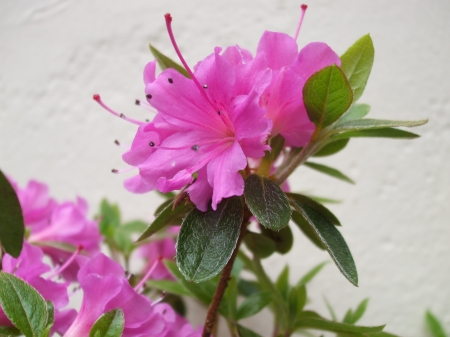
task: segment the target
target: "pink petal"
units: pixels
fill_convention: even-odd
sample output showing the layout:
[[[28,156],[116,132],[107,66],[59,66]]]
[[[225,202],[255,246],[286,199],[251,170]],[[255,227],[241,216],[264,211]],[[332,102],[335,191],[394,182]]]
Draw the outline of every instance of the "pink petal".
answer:
[[[236,74],[236,83],[234,92],[236,96],[239,95],[244,95],[249,94],[253,89],[261,95],[264,90],[270,83],[271,79],[271,70],[267,66],[267,62],[265,57],[265,53],[261,52],[256,55],[256,58],[245,64],[240,64],[235,68]]]
[[[226,48],[222,55],[228,62],[234,66],[238,65],[239,64],[250,62],[253,58],[251,52],[247,50],[243,49],[236,45],[237,46],[231,46]]]
[[[207,179],[207,171],[206,166],[198,171],[197,179],[187,190],[189,193],[190,200],[196,205],[197,209],[202,210],[200,211],[206,212],[208,208],[208,204],[210,203],[212,196],[213,190]]]
[[[147,63],[147,64],[144,69],[143,76],[144,84],[146,85],[155,81],[156,64],[157,62],[155,59],[154,61]]]
[[[264,51],[265,55],[269,67],[273,70],[278,70],[285,66],[289,66],[295,62],[297,58],[298,52],[298,48],[297,44],[293,38],[288,35],[284,33],[265,31],[262,36],[260,40],[257,49],[258,52]]]
[[[125,180],[124,182],[124,186],[127,190],[131,192],[140,194],[148,192],[156,188],[156,181],[153,182],[153,184],[148,184],[147,182],[143,181],[142,177],[138,174],[138,175],[132,177]]]

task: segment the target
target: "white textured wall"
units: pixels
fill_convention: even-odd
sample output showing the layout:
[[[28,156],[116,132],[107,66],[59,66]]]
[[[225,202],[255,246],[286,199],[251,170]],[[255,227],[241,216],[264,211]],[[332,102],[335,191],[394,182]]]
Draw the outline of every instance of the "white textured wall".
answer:
[[[322,161],[341,169],[357,181],[357,186],[351,186],[302,168],[296,174],[292,183],[295,188],[319,195],[342,199],[343,204],[331,206],[343,223],[342,231],[354,255],[360,276],[360,288],[354,288],[330,264],[309,288],[314,308],[326,314],[322,294],[332,302],[341,316],[347,307],[354,306],[365,297],[372,298],[364,324],[387,323],[389,330],[404,336],[424,336],[423,313],[429,307],[450,327],[450,220],[450,132],[450,68],[449,63],[450,1],[413,1],[311,0],[299,40],[300,45],[313,41],[325,41],[341,55],[358,37],[370,32],[375,44],[376,56],[371,78],[361,101],[372,105],[371,116],[376,118],[409,119],[431,118],[429,124],[417,130],[423,137],[412,141],[354,139],[343,153]],[[165,30],[163,14],[172,12],[174,29],[179,44],[191,66],[211,52],[214,47],[237,44],[254,51],[260,36],[265,29],[293,33],[297,24],[299,2],[291,0],[166,1],[48,0],[1,0],[0,6],[0,167],[23,184],[32,177],[49,183],[54,195],[61,199],[82,195],[90,201],[93,212],[103,196],[120,203],[127,218],[140,217],[150,220],[158,198],[152,194],[138,196],[130,194],[121,187],[124,176],[113,176],[109,169],[125,167],[120,158],[122,150],[114,146],[113,139],[130,142],[134,133],[134,126],[107,114],[92,101],[92,93],[100,93],[110,105],[131,116],[144,119],[146,114],[133,104],[134,99],[143,96],[141,74],[144,64],[151,59],[147,46],[149,41],[168,54],[175,57]],[[273,275],[277,274],[286,262],[291,264],[293,281],[312,266],[329,257],[299,236],[295,248],[289,255],[269,259],[266,264]],[[265,318],[251,321],[265,337],[271,322]]]

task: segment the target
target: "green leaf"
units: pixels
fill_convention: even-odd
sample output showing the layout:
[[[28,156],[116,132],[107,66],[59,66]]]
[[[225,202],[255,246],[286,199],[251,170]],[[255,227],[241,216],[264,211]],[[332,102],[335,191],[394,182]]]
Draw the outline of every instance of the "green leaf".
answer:
[[[293,287],[290,292],[288,300],[290,316],[292,322],[295,322],[302,312],[307,300],[307,296],[306,287],[304,285],[297,287]]]
[[[102,199],[100,207],[100,221],[99,226],[101,234],[108,238],[113,238],[114,234],[116,228],[120,226],[121,222],[121,216],[120,211],[117,205],[111,204],[105,199]]]
[[[222,201],[217,207],[217,211],[213,211],[210,206],[208,211],[204,212],[194,209],[184,220],[181,227],[176,246],[177,254],[177,264],[182,274],[188,281],[201,282],[211,278],[218,274],[226,264],[230,258],[236,246],[240,232],[240,228],[243,220],[243,205],[240,197],[231,197]]]
[[[427,326],[433,337],[446,337],[447,335],[440,322],[434,314],[430,311],[426,311],[426,313],[425,317]]]
[[[280,274],[277,279],[275,285],[276,288],[284,299],[287,300],[290,289],[289,282],[289,267],[287,264]]]
[[[303,216],[298,212],[294,211],[292,214],[292,219],[294,222],[308,239],[318,248],[324,250],[326,249],[313,228]]]
[[[291,214],[291,210],[289,206],[289,202],[285,194],[279,186],[269,179],[253,174],[248,176],[245,182],[245,187],[244,194],[246,202],[251,212],[263,226],[273,230],[279,230],[288,225]]]
[[[0,326],[0,336],[3,337],[17,336],[21,336],[23,335],[21,331],[14,327],[8,326]]]
[[[184,317],[186,316],[187,310],[185,303],[182,297],[174,294],[167,294],[167,293],[162,296],[164,296],[161,302],[169,304],[178,314]]]
[[[234,321],[236,320],[238,290],[236,278],[235,276],[230,277],[230,278],[221,303],[226,308],[227,312],[225,316],[226,317]]]
[[[287,193],[287,197],[288,197],[292,205],[297,211],[296,204],[304,204],[310,207],[321,214],[330,221],[330,222],[336,226],[340,226],[341,225],[339,221],[335,215],[327,208],[315,200],[311,198],[304,195],[292,193]]]
[[[272,301],[272,294],[266,291],[264,292],[259,292],[252,295],[245,299],[243,303],[239,307],[236,315],[236,319],[239,320],[250,317],[258,313]]]
[[[296,202],[293,206],[297,211],[301,213],[308,222],[313,228],[317,234],[343,275],[353,284],[357,287],[358,281],[358,277],[356,267],[353,258],[347,245],[344,239],[340,233],[329,219],[321,213],[304,203]]]
[[[46,301],[47,309],[47,318],[46,327],[43,333],[42,337],[49,337],[50,335],[51,329],[54,323],[54,307],[52,302],[50,301]]]
[[[316,163],[310,162],[305,162],[304,165],[320,172],[335,178],[354,184],[354,181],[340,171],[331,167],[324,165]]]
[[[352,318],[350,322],[348,323],[354,324],[361,319],[365,312],[366,311],[369,300],[368,298],[362,301],[355,310],[353,314],[352,313]]]
[[[45,301],[39,293],[32,287],[21,279],[11,274],[6,273],[2,271],[0,274],[0,304],[6,315],[14,325],[27,337],[41,337],[44,333],[46,328],[48,316],[47,305]]]
[[[141,235],[136,242],[141,241],[149,237],[166,226],[172,224],[173,220],[185,215],[192,207],[192,205],[186,205],[183,203],[179,204],[176,208],[172,210],[173,203],[169,203],[164,210],[160,212],[156,218],[145,230]]]
[[[17,196],[11,184],[3,173],[4,172],[0,171],[0,250],[2,245],[5,251],[10,255],[16,258],[20,255],[22,248],[25,231],[24,218],[23,220],[22,210]]]
[[[238,283],[238,290],[239,294],[244,296],[247,297],[251,296],[251,295],[259,292],[260,290],[259,285],[257,282],[253,281],[249,281],[244,279],[240,279]]]
[[[329,156],[337,153],[344,149],[347,145],[349,141],[348,137],[345,139],[339,139],[335,141],[333,141],[323,147],[312,156],[316,157],[320,157]]]
[[[374,49],[372,40],[369,34],[362,37],[353,44],[341,57],[341,69],[347,77],[354,94],[354,101],[357,101],[361,96],[365,88],[368,78],[370,74],[374,59]]]
[[[308,79],[303,88],[303,97],[306,110],[310,119],[319,129],[327,126],[335,122],[350,106],[353,100],[353,95],[348,81],[343,72],[335,64],[324,68],[314,74]]]
[[[411,139],[421,137],[414,133],[398,129],[392,128],[382,128],[380,129],[357,130],[355,131],[347,131],[331,137],[332,140],[337,139],[340,141],[346,139],[360,137],[367,137],[388,138]]]
[[[162,70],[169,68],[175,69],[177,71],[181,74],[188,78],[190,78],[189,74],[188,73],[184,67],[171,59],[162,53],[150,44],[149,47],[151,52],[156,59],[158,63],[158,64]]]
[[[118,247],[121,252],[127,256],[129,256],[133,250],[137,247],[132,238],[133,234],[142,232],[147,226],[145,222],[137,220],[135,221],[129,222],[116,228],[114,234],[114,240]]]
[[[271,239],[263,235],[258,233],[249,232],[244,236],[244,241],[246,245],[249,249],[251,251],[255,254],[260,258],[265,258],[271,256],[275,252],[276,248],[276,243]]]
[[[118,337],[122,336],[122,334],[124,327],[124,314],[120,308],[116,308],[105,313],[99,317],[92,327],[90,333],[89,337]]]
[[[159,290],[178,295],[183,296],[192,296],[192,294],[181,284],[180,283],[168,280],[165,280],[161,279],[163,280],[148,280],[146,283],[148,286]]]
[[[333,321],[337,321],[337,317],[333,308],[325,296],[323,298],[327,307],[328,310],[331,316]]]
[[[370,106],[367,104],[352,104],[352,105],[348,111],[344,114],[341,117],[336,124],[337,125],[350,121],[364,118],[370,111]]]
[[[261,230],[263,235],[269,238],[275,242],[275,249],[278,253],[283,254],[288,253],[291,249],[293,245],[293,235],[290,226],[286,226],[279,231],[275,231],[262,227]]]
[[[321,318],[302,318],[297,321],[296,328],[306,328],[315,329],[340,333],[378,333],[382,331],[385,325],[379,326],[359,326],[342,323],[335,322],[331,321]]]
[[[323,268],[329,262],[323,262],[313,268],[302,277],[299,281],[296,286],[299,287],[305,285],[311,281]]]
[[[337,125],[333,130],[338,132],[347,131],[367,130],[372,129],[377,129],[397,127],[415,127],[420,126],[425,124],[429,121],[427,120],[406,121],[402,120],[392,120],[370,119],[356,119],[358,120],[353,120],[343,123]]]
[[[238,332],[240,337],[260,337],[262,336],[249,329],[244,327],[243,326],[238,324],[237,326]]]

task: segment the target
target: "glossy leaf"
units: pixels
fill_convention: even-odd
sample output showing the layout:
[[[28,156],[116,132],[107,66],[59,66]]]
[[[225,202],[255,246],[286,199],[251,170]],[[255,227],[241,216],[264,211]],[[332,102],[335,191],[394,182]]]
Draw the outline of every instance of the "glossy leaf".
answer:
[[[364,118],[370,111],[370,105],[366,104],[353,104],[347,112],[341,116],[336,125],[339,125],[346,122],[350,121]]]
[[[175,209],[172,209],[174,203],[169,203],[164,210],[160,212],[156,218],[145,230],[141,235],[136,242],[144,240],[168,225],[172,224],[172,221],[186,214],[192,207],[192,205],[187,205],[183,203],[179,204]]]
[[[151,52],[156,59],[161,69],[164,70],[168,68],[172,68],[179,72],[181,74],[188,78],[190,78],[189,74],[188,73],[185,68],[162,53],[150,44],[149,47]]]
[[[303,216],[298,212],[294,211],[292,214],[292,219],[293,221],[299,228],[308,239],[318,248],[324,250],[326,249],[313,228]]]
[[[32,287],[21,279],[11,274],[0,272],[0,304],[5,314],[16,327],[27,337],[40,337],[45,333],[48,318],[47,305],[45,301],[39,293]]]
[[[352,89],[354,93],[354,101],[357,101],[361,96],[364,90],[373,65],[374,57],[374,48],[372,40],[369,34],[362,37],[353,44],[341,57],[341,69],[347,77]]]
[[[105,313],[99,317],[92,327],[90,333],[89,337],[118,337],[122,336],[125,321],[123,312],[120,308],[116,308]]]
[[[339,139],[335,141],[333,141],[323,147],[312,156],[316,157],[320,157],[329,156],[337,153],[344,149],[347,145],[349,141],[348,137],[344,139]],[[335,135],[333,138],[336,137]]]
[[[302,318],[297,321],[296,328],[306,328],[315,329],[340,333],[377,333],[382,331],[385,325],[379,326],[359,326],[342,323],[331,321],[321,318]]]
[[[408,131],[392,128],[382,128],[380,129],[371,129],[365,130],[349,131],[341,133],[332,137],[331,139],[339,141],[346,139],[353,138],[362,137],[389,138],[408,139],[412,139],[420,137],[420,136],[414,133]]]
[[[320,172],[330,176],[349,183],[354,184],[354,181],[340,171],[331,167],[324,165],[316,163],[310,162],[305,162],[304,165],[313,169]]]
[[[429,121],[427,120],[406,121],[400,120],[392,120],[370,119],[356,119],[358,120],[353,120],[343,123],[337,125],[333,130],[341,132],[342,131],[353,131],[362,130],[377,129],[397,127],[415,127],[420,126],[425,124]]]
[[[305,285],[311,281],[323,268],[329,262],[323,262],[313,268],[302,277],[298,282],[296,286],[299,287]]]
[[[271,239],[261,234],[257,233],[249,232],[244,236],[244,241],[249,250],[255,254],[260,258],[266,258],[270,256],[275,252],[276,248],[276,243]]]
[[[11,184],[3,173],[4,172],[0,171],[0,250],[2,246],[7,253],[16,258],[20,255],[22,248],[25,231],[24,219],[23,218],[21,206],[15,191]]]
[[[311,121],[319,128],[325,127],[335,122],[350,106],[353,100],[353,94],[349,83],[343,72],[337,66],[333,65],[322,69],[310,77],[305,84],[303,90],[303,97],[306,110]]]
[[[336,226],[341,226],[340,222],[334,214],[327,208],[320,203],[313,199],[304,195],[292,193],[287,193],[287,195],[290,201],[292,206],[296,209],[296,204],[303,204],[307,205],[316,211],[320,213],[325,217],[333,224]]]
[[[263,235],[271,239],[275,244],[275,249],[278,253],[283,254],[288,253],[291,249],[293,245],[293,235],[290,226],[286,226],[279,231],[275,231],[261,227],[261,231]]]
[[[266,178],[261,177],[255,174],[251,174],[245,181],[245,188],[244,193],[246,202],[250,210],[260,223],[267,228],[274,230],[279,230],[288,225],[291,214],[291,210],[289,205],[289,201],[280,187],[272,181]]]
[[[433,337],[446,337],[447,335],[440,322],[437,318],[431,311],[427,311],[425,317],[427,326]]]
[[[236,246],[240,233],[240,229],[243,219],[243,206],[241,197],[232,197],[224,200],[217,206],[217,211],[212,210],[211,205],[205,213],[194,209],[183,221],[177,241],[176,249],[177,251],[177,264],[182,274],[188,281],[201,282],[211,278],[218,274],[226,264],[230,258]]]
[[[357,287],[358,281],[358,277],[356,267],[353,258],[347,245],[344,239],[340,233],[329,219],[321,213],[304,203],[296,202],[293,206],[296,210],[302,214],[315,231],[319,238],[327,249],[330,255],[344,276],[353,284]]]
[[[253,331],[238,324],[237,327],[239,335],[239,337],[260,337],[262,336]]]
[[[250,317],[258,313],[272,301],[272,294],[269,292],[259,292],[252,295],[245,299],[243,303],[239,307],[237,311],[236,319],[239,320]]]

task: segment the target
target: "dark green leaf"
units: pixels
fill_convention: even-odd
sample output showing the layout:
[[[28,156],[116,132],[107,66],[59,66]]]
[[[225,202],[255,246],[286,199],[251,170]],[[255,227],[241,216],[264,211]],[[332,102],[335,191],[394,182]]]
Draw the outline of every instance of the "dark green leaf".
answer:
[[[447,335],[440,322],[437,318],[431,311],[427,311],[425,317],[427,326],[433,337],[446,337]]]
[[[159,213],[155,220],[149,225],[141,235],[136,242],[141,241],[149,237],[166,226],[172,224],[173,220],[185,215],[192,207],[191,205],[186,205],[183,203],[179,204],[173,211],[172,208],[172,203],[169,203],[163,211]]]
[[[146,284],[150,287],[163,291],[174,294],[182,296],[192,296],[192,294],[181,284],[180,283],[168,280],[148,280]]]
[[[177,241],[176,249],[177,251],[177,264],[182,274],[188,281],[201,282],[211,278],[218,274],[226,264],[230,258],[236,246],[240,232],[240,228],[243,220],[243,207],[241,197],[233,197],[223,200],[217,207],[216,211],[212,210],[210,206],[207,212],[201,212],[195,208],[183,221]]]
[[[369,34],[362,37],[353,44],[341,57],[341,69],[347,77],[352,89],[354,93],[354,101],[357,101],[361,96],[365,88],[368,78],[370,74],[374,59],[374,49],[372,40]]]
[[[345,139],[339,139],[335,141],[331,142],[323,147],[312,156],[316,157],[320,157],[329,156],[339,152],[344,149],[347,145],[349,141],[348,137]]]
[[[310,162],[306,162],[304,165],[320,172],[335,178],[354,184],[354,181],[340,171],[331,167],[324,165],[316,163]]]
[[[347,112],[343,115],[341,117],[338,121],[336,125],[340,125],[341,124],[352,120],[361,119],[365,117],[370,111],[370,106],[366,104],[353,104]]]
[[[355,264],[349,249],[344,239],[340,233],[329,219],[321,213],[304,203],[296,202],[292,205],[297,211],[301,213],[308,222],[313,228],[327,249],[330,255],[344,276],[353,284],[357,287],[358,281],[358,277]]]
[[[276,288],[284,299],[287,300],[290,289],[289,280],[289,267],[287,264],[280,274],[276,281],[275,286]]]
[[[276,243],[271,239],[263,235],[256,233],[250,232],[245,235],[244,240],[247,247],[255,254],[260,258],[265,258],[271,256],[275,252],[276,248]]]
[[[305,285],[311,281],[322,269],[328,262],[323,262],[313,268],[303,276],[297,284],[297,287],[304,285]]]
[[[173,204],[174,200],[172,199],[174,198],[167,200],[163,202],[163,203],[159,205],[155,211],[154,215],[157,217],[168,205]]]
[[[285,194],[279,186],[269,179],[261,177],[255,174],[251,174],[245,181],[245,188],[244,193],[247,205],[252,213],[264,227],[274,230],[279,230],[288,225],[291,214],[291,210],[289,206],[289,202]]]
[[[287,195],[290,201],[292,206],[297,210],[296,208],[296,204],[304,204],[310,207],[316,211],[320,213],[326,218],[333,224],[336,226],[340,226],[341,225],[339,221],[333,213],[327,208],[315,200],[311,198],[304,195],[292,193],[287,193]]]
[[[47,304],[40,294],[32,287],[21,279],[11,274],[0,272],[0,304],[6,315],[14,325],[27,337],[41,337],[45,331],[48,317]]]
[[[188,78],[190,78],[189,74],[188,73],[185,68],[162,53],[150,44],[149,47],[151,52],[156,59],[158,63],[162,70],[164,70],[168,68],[172,68],[179,72],[181,74]]]
[[[90,333],[89,337],[118,337],[122,336],[122,334],[124,327],[124,314],[120,308],[117,308],[107,312],[98,318],[92,327]]]
[[[272,293],[264,291],[266,292],[259,292],[252,295],[245,299],[243,303],[239,307],[236,315],[236,319],[239,320],[250,317],[258,313],[272,301]]]
[[[247,297],[251,296],[251,295],[259,292],[260,288],[258,287],[258,283],[254,281],[249,281],[244,279],[240,279],[238,283],[238,290],[239,294],[244,296]]]
[[[249,329],[244,327],[243,326],[238,324],[237,326],[239,335],[241,337],[260,337],[262,336]]]
[[[348,81],[341,69],[334,65],[324,68],[311,76],[304,85],[303,90],[303,97],[306,110],[311,121],[319,128],[325,127],[335,122],[350,106],[353,100],[352,90]]]
[[[337,139],[336,142],[351,138],[362,137],[391,138],[408,139],[412,139],[420,137],[420,136],[414,133],[398,129],[392,128],[383,128],[379,129],[372,129],[364,130],[350,131],[344,132],[334,136],[332,136],[331,140]]]
[[[14,327],[8,326],[0,326],[0,337],[20,336],[22,336],[23,335],[21,331]]]
[[[47,309],[47,318],[46,327],[42,336],[43,337],[49,337],[50,335],[51,329],[54,323],[54,307],[52,302],[48,301],[46,301]]]
[[[10,255],[16,258],[20,255],[22,248],[25,231],[24,218],[23,220],[22,210],[17,196],[11,184],[1,170],[0,172],[0,250],[3,245],[5,251]]]
[[[174,199],[176,197],[176,193],[175,192],[171,192],[163,193],[157,190],[155,192],[159,195],[166,199]]]
[[[279,254],[284,254],[288,253],[291,249],[293,244],[293,235],[290,226],[286,226],[279,231],[275,231],[262,227],[261,230],[263,235],[269,238],[275,242],[275,249]]]
[[[302,318],[297,321],[296,328],[306,328],[315,329],[340,333],[377,333],[382,331],[385,325],[379,326],[368,326],[370,327],[363,326],[359,326],[342,323],[335,322],[323,319],[324,318]]]
[[[358,120],[353,120],[337,125],[334,129],[334,131],[355,131],[360,130],[379,129],[397,127],[415,127],[426,124],[428,120],[405,121],[401,120],[392,120],[370,119],[356,119]]]
[[[303,216],[298,212],[294,211],[292,214],[292,219],[294,222],[308,239],[317,247],[320,249],[324,250],[326,249],[313,228]]]

